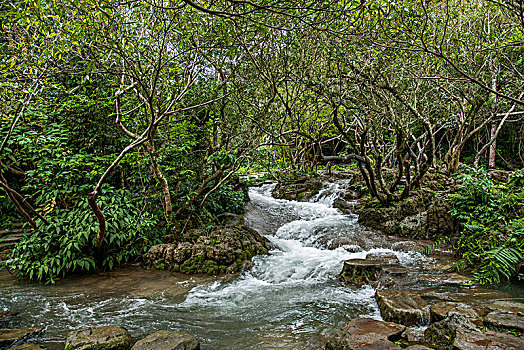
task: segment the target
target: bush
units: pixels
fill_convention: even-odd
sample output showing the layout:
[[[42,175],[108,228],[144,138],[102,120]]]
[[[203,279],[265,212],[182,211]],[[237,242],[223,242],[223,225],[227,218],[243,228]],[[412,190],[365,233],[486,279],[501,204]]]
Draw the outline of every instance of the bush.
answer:
[[[159,243],[156,219],[141,211],[138,201],[132,199],[131,194],[123,190],[113,190],[107,185],[104,192],[99,196],[98,202],[107,219],[107,230],[101,249],[97,251],[93,248],[98,228],[97,219],[89,207],[86,200],[78,202],[74,207],[67,209],[57,209],[49,216],[49,225],[38,220],[38,230],[31,230],[16,246],[13,252],[14,259],[8,263],[8,267],[17,270],[19,277],[46,283],[52,283],[69,273],[111,269],[116,266],[136,258],[149,249],[153,245]]]
[[[481,168],[476,170],[467,168],[465,173],[459,175],[463,181],[463,186],[453,202],[453,208],[451,213],[459,219],[463,226],[463,231],[455,246],[461,257],[456,268],[473,268],[474,282],[484,283],[497,283],[515,277],[523,278],[519,271],[524,259],[524,174],[519,171],[513,173],[510,177],[507,184],[495,184],[488,174]]]

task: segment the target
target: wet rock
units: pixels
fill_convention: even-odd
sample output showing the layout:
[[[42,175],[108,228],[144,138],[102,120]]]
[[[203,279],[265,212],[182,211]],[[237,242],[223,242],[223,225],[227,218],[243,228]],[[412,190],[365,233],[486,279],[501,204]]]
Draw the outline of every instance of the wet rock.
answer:
[[[488,304],[487,306],[489,307],[493,310],[497,310],[502,311],[509,313],[513,313],[522,316],[524,316],[524,303],[517,302],[508,300],[498,300]]]
[[[408,327],[402,334],[402,339],[409,344],[413,344],[418,343],[423,341],[424,337],[424,333],[425,329],[419,328],[414,328]]]
[[[417,292],[413,291],[381,290],[377,290],[375,295],[380,311],[382,318],[387,321],[395,322],[410,326],[428,324],[430,320],[429,315],[429,306],[420,296]]]
[[[434,238],[446,236],[451,237],[456,235],[460,230],[460,225],[458,219],[450,214],[452,207],[451,201],[444,198],[439,198],[429,206],[427,211],[426,226],[426,233],[429,238]]]
[[[467,318],[461,315],[452,313],[444,320],[433,324],[426,330],[424,340],[436,347],[441,348],[449,348],[466,350],[497,349],[520,349],[524,348],[524,339],[518,338],[512,335],[506,333],[492,332],[483,332]]]
[[[144,258],[149,266],[158,269],[166,269],[186,273],[205,273],[215,275],[221,273],[233,273],[243,270],[244,262],[249,260],[256,255],[268,253],[268,241],[257,232],[243,225],[230,225],[216,228],[207,234],[199,236],[192,242],[186,242],[171,244],[162,244],[151,247]]]
[[[477,325],[482,325],[482,318],[481,314],[485,314],[490,311],[488,309],[475,308],[471,305],[466,304],[462,303],[452,302],[439,302],[430,306],[431,322],[436,322],[441,321],[445,319],[452,313],[459,314],[467,318]]]
[[[96,350],[100,349],[109,350],[127,350],[131,347],[132,339],[128,331],[124,327],[116,325],[109,325],[111,326],[92,327],[88,327],[75,330],[68,333],[65,344],[65,350]]]
[[[347,283],[364,284],[373,282],[378,280],[380,276],[382,269],[382,263],[378,261],[374,261],[362,259],[351,259],[345,261],[342,272],[338,275],[338,279],[343,282]]]
[[[400,349],[400,347],[392,342],[399,339],[401,334],[406,327],[395,323],[376,320],[369,318],[357,318],[350,321],[348,325],[344,327],[342,331],[331,338],[326,345],[326,349],[338,350],[339,349],[388,349]]]
[[[497,310],[490,313],[483,319],[485,323],[493,326],[498,327],[517,330],[520,331],[524,331],[524,315],[520,315]]]
[[[476,332],[477,330],[476,326],[465,317],[458,314],[451,314],[444,320],[431,324],[426,330],[424,336],[424,341],[427,343],[442,349],[452,348],[458,329],[463,332],[469,331]]]
[[[453,343],[453,348],[460,350],[497,350],[502,349],[515,350],[524,349],[524,340],[508,334],[494,332],[484,333],[478,330],[474,331],[458,329]]]
[[[20,344],[27,342],[32,339],[37,338],[45,332],[45,328],[41,327],[36,328],[30,328],[8,329],[0,329],[0,349],[6,349],[12,346]]]
[[[322,180],[317,178],[310,178],[306,176],[302,176],[279,182],[272,193],[273,198],[282,199],[301,201],[306,201],[310,199],[314,196],[319,193],[322,184]]]
[[[334,201],[333,206],[333,207],[337,208],[341,211],[346,214],[353,214],[357,212],[360,207],[360,203],[356,201],[352,200],[348,201],[344,199],[339,198]]]
[[[194,336],[180,332],[163,330],[154,333],[136,343],[132,348],[132,350],[200,350],[200,343]]]
[[[20,345],[10,348],[10,350],[43,350],[43,348],[36,344],[28,343],[26,344]]]
[[[429,283],[433,285],[460,285],[468,283],[470,279],[462,275],[455,273],[449,273],[447,274],[428,274],[419,276],[419,280]]]
[[[402,242],[397,242],[393,244],[392,249],[397,251],[406,252],[416,252],[420,253],[424,251],[426,247],[427,246],[423,244],[418,242],[408,241],[400,241]]]
[[[429,289],[420,290],[419,292],[422,297],[427,300],[434,301],[440,300],[441,301],[450,301],[482,306],[492,304],[498,301],[503,301],[512,298],[508,293],[481,288],[462,288],[459,290],[454,291],[450,290],[445,290],[434,288],[427,288]]]
[[[389,252],[371,252],[366,255],[366,260],[375,261],[379,262],[384,265],[399,265],[399,260],[395,253]]]
[[[406,348],[404,349],[409,350],[430,350],[432,349],[423,345],[417,344],[415,345],[409,346]]]

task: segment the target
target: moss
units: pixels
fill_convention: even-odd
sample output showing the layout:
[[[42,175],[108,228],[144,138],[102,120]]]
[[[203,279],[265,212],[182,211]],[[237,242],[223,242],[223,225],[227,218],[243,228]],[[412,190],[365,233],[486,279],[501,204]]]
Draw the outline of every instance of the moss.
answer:
[[[153,269],[158,270],[165,270],[165,264],[161,263],[159,264],[158,264],[154,266],[153,265]]]

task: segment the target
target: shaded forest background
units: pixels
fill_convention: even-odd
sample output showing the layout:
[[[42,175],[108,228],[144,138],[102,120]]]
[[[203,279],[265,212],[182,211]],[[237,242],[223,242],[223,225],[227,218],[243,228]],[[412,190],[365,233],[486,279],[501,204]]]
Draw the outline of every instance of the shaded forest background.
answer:
[[[238,182],[239,173],[266,172],[277,180],[288,174],[313,173],[329,164],[344,164],[361,174],[369,196],[381,206],[393,205],[421,186],[428,171],[452,176],[468,165],[463,197],[454,210],[464,223],[468,240],[484,251],[469,263],[486,266],[489,255],[504,279],[517,275],[524,247],[524,176],[517,170],[524,168],[524,21],[522,0],[428,1],[189,1],[26,1],[4,1],[0,6],[0,120],[0,227],[25,220],[30,233],[17,247],[13,267],[27,278],[51,282],[67,273],[110,268],[135,258],[167,235],[180,235],[189,228],[208,229],[221,222],[221,213],[241,213],[248,194]],[[507,184],[496,186],[482,168],[516,171]],[[472,214],[475,208],[482,208],[482,213]]]

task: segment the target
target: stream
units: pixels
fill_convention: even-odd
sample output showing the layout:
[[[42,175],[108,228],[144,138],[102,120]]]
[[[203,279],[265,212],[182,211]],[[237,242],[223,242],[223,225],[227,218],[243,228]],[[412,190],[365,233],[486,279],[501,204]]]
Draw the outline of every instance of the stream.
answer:
[[[48,349],[61,349],[68,331],[79,327],[118,324],[127,328],[136,341],[155,331],[163,329],[179,330],[196,336],[204,349],[314,349],[319,334],[334,332],[354,317],[365,316],[380,319],[380,314],[374,298],[374,289],[369,286],[351,288],[340,283],[336,277],[346,259],[363,258],[370,252],[394,252],[403,266],[415,266],[429,260],[420,254],[392,250],[393,244],[381,236],[367,234],[358,224],[356,215],[346,215],[333,207],[333,203],[345,185],[344,181],[327,184],[310,202],[297,202],[271,198],[272,184],[249,189],[250,200],[245,217],[247,225],[255,229],[268,238],[272,245],[269,255],[255,257],[253,269],[240,275],[215,277],[195,275],[189,276],[166,271],[152,271],[133,266],[98,275],[72,277],[49,286],[18,282],[7,271],[0,271],[0,310],[20,310],[20,320],[16,327],[46,326],[47,330],[43,340]]]

